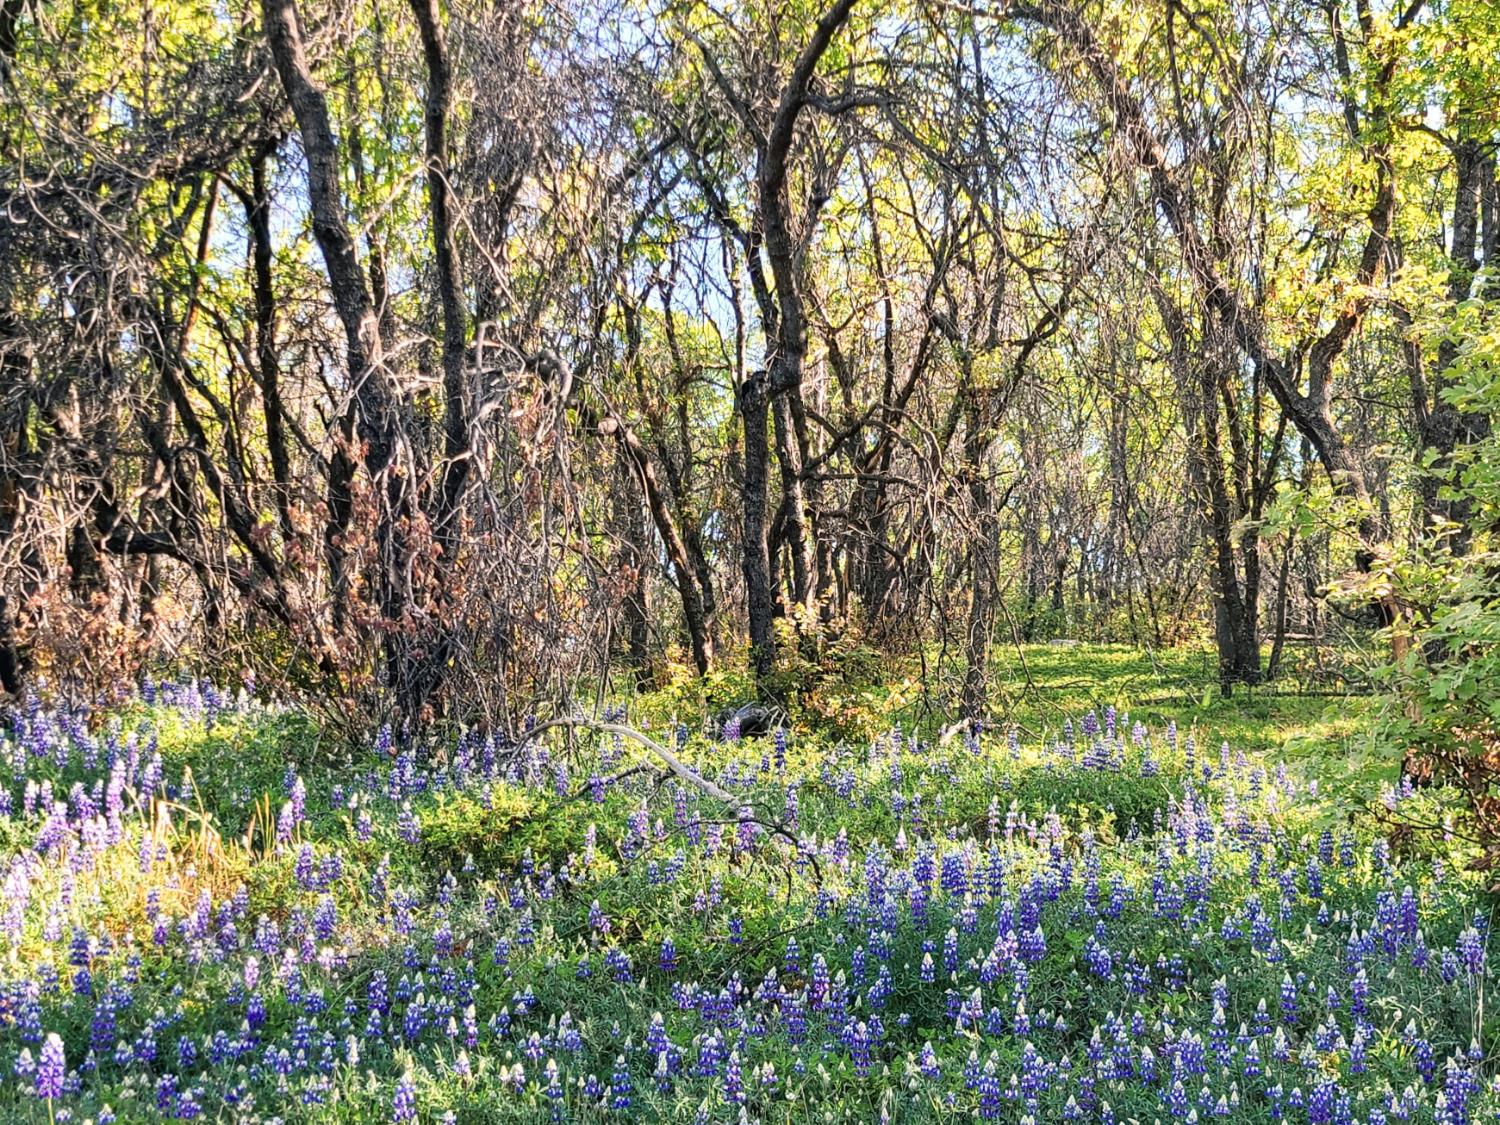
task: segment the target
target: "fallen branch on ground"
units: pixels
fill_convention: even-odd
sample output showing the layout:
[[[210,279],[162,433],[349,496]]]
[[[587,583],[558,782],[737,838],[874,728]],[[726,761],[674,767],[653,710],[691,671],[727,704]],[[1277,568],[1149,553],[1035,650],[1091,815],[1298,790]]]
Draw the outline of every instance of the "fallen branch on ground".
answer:
[[[741,803],[724,789],[695,771],[654,739],[631,727],[622,724],[590,719],[580,715],[549,720],[534,727],[523,735],[516,745],[518,749],[548,730],[556,728],[582,728],[626,737],[640,744],[664,762],[672,772],[710,796],[736,807]]]
[[[741,823],[755,824],[790,842],[796,856],[807,858],[817,881],[821,884],[822,874],[816,855],[802,850],[799,838],[791,828],[784,824],[750,815],[753,810],[746,804],[697,772],[655,740],[634,728],[622,724],[590,719],[580,715],[553,719],[538,725],[525,733],[512,749],[517,750],[550,729],[584,729],[620,735],[639,743],[657,757],[674,773],[706,794],[734,808],[737,814],[734,820],[714,821],[700,821],[705,824],[737,825]],[[648,767],[636,767],[618,774],[616,780],[650,769]]]

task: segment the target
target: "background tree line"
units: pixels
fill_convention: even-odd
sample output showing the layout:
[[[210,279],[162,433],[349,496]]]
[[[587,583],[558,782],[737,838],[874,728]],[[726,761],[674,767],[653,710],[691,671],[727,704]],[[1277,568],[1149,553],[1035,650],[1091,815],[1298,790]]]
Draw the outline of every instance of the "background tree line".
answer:
[[[18,695],[40,676],[105,681],[158,660],[226,661],[418,717],[453,706],[502,719],[623,657],[645,678],[677,659],[703,673],[746,654],[767,694],[791,689],[802,666],[855,645],[932,656],[956,711],[984,713],[991,646],[1068,635],[1162,645],[1212,636],[1224,689],[1277,675],[1288,639],[1385,625],[1398,661],[1437,655],[1408,642],[1441,617],[1445,575],[1489,554],[1487,352],[1500,292],[1500,19],[1489,0],[1143,0],[1029,0],[990,4],[557,2],[0,0],[0,685]]]

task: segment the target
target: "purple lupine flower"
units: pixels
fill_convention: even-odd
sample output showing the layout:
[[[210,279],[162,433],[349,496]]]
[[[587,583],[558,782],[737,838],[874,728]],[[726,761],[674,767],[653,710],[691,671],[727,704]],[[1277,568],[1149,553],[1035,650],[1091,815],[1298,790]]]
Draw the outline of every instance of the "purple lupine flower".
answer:
[[[560,1121],[562,1114],[562,1100],[564,1096],[564,1091],[555,1059],[549,1058],[546,1064],[544,1075],[545,1081],[544,1093],[551,1103],[551,1116],[553,1121]]]
[[[1469,925],[1460,934],[1456,943],[1456,951],[1464,966],[1471,975],[1479,975],[1482,971],[1485,959],[1484,943],[1477,929]]]
[[[313,849],[309,843],[303,843],[299,850],[294,865],[294,876],[299,886],[304,890],[316,890],[316,879]]]
[[[306,809],[306,787],[302,778],[288,768],[289,780],[285,787],[289,799],[289,803],[294,821],[299,824],[305,819]]]
[[[314,923],[315,931],[319,939],[326,942],[332,939],[337,923],[337,911],[333,895],[323,894],[314,913]]]
[[[992,1120],[999,1117],[1002,1101],[1002,1096],[996,1073],[996,1062],[993,1054],[986,1062],[975,1083],[980,1096],[979,1105],[981,1119]]]
[[[747,807],[743,807],[738,810],[736,833],[736,846],[742,851],[751,853],[755,850],[760,831],[759,826],[753,819],[753,810]]]
[[[631,1109],[633,1086],[624,1056],[620,1054],[617,1058],[611,1078],[611,1108],[617,1112],[624,1113]]]
[[[873,1065],[871,1053],[872,1038],[868,1024],[862,1020],[845,1027],[843,1039],[850,1052],[855,1071],[860,1076],[868,1075]]]
[[[918,1062],[920,1073],[925,1077],[931,1079],[937,1079],[941,1077],[941,1067],[931,1042],[927,1040],[922,1049]]]
[[[697,1076],[707,1078],[717,1077],[719,1072],[719,1064],[722,1057],[721,1045],[717,1028],[699,1039],[698,1057],[694,1072]]]
[[[406,1072],[398,1081],[393,1096],[391,1121],[397,1125],[416,1119],[416,1093],[410,1072]]]
[[[35,1072],[35,1093],[38,1098],[49,1099],[61,1098],[66,1070],[66,1062],[64,1046],[59,1036],[55,1033],[49,1033],[41,1048]]]
[[[398,819],[398,835],[405,843],[414,845],[420,840],[420,820],[408,801],[403,801]]]
[[[743,1105],[745,1101],[745,1094],[741,1061],[737,1051],[732,1051],[727,1062],[724,1078],[723,1089],[725,1101],[732,1105]]]

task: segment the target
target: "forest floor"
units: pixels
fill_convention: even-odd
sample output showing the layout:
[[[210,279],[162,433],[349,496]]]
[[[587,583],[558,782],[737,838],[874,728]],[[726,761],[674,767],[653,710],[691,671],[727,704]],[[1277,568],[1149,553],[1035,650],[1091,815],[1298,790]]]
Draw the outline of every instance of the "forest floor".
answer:
[[[1126,645],[1091,645],[1068,648],[1046,645],[1001,650],[996,661],[997,692],[1013,722],[1039,734],[1056,730],[1064,719],[1113,706],[1152,727],[1173,721],[1212,748],[1225,741],[1238,750],[1270,752],[1358,802],[1398,779],[1399,761],[1375,753],[1362,736],[1377,702],[1359,683],[1343,685],[1335,672],[1323,677],[1311,654],[1297,654],[1281,679],[1255,687],[1238,686],[1229,698],[1219,691],[1215,653],[1187,647],[1153,652]],[[1344,668],[1347,654],[1333,654],[1321,662],[1331,668]]]
[[[404,748],[383,737],[347,746],[298,708],[222,695],[202,682],[162,683],[102,712],[24,711],[0,740],[12,781],[2,784],[0,936],[0,1119],[7,1121],[541,1121],[866,1122],[1003,1121],[1468,1122],[1500,1108],[1491,1057],[1499,1024],[1486,1006],[1490,902],[1459,837],[1404,834],[1393,848],[1388,811],[1442,818],[1444,794],[1390,792],[1395,767],[1363,750],[1364,699],[1262,689],[1220,699],[1202,653],[1040,645],[996,656],[1009,724],[939,738],[917,681],[893,663],[883,678],[854,675],[856,660],[804,680],[789,733],[726,741],[702,721],[745,685],[734,676],[678,680],[632,702],[625,716],[706,783],[672,775],[646,745],[624,736],[554,728],[520,747],[466,732]]]

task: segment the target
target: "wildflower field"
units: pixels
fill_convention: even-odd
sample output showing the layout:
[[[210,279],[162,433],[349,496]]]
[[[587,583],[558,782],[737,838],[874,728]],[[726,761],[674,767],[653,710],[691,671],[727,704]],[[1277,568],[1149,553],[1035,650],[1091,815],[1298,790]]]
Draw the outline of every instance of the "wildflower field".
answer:
[[[858,743],[800,727],[753,739],[618,711],[733,801],[712,796],[624,737],[574,728],[514,742],[470,732],[401,746],[385,731],[368,746],[333,746],[305,715],[191,681],[152,685],[95,712],[28,707],[0,737],[3,964],[0,974],[0,1121],[274,1121],[1131,1122],[1457,1123],[1495,1119],[1489,904],[1456,839],[1389,837],[1369,812],[1329,798],[1299,764],[1111,708],[1081,712],[1044,735],[996,729],[941,738],[897,728]],[[1387,790],[1383,802],[1440,811],[1440,795]]]

